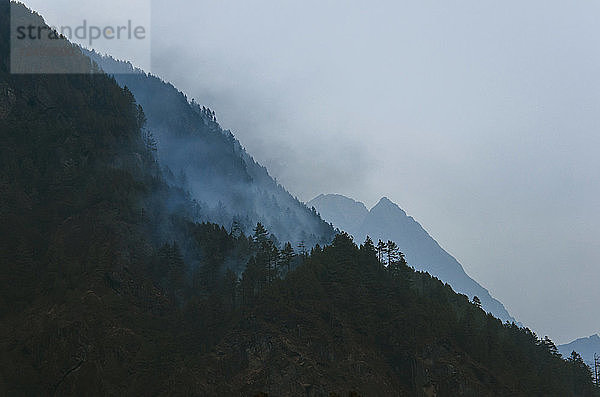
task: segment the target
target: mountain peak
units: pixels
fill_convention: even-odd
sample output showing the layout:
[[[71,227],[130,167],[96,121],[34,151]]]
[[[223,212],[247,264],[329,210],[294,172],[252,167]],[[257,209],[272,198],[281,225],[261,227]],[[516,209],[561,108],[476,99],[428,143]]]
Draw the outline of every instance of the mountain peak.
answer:
[[[381,210],[386,211],[394,211],[399,212],[406,216],[406,212],[402,209],[395,203],[388,198],[384,196],[379,201],[371,210],[376,212]]]
[[[385,196],[383,196],[380,200],[380,202],[384,202],[384,203],[386,202],[394,204],[390,199]]]
[[[486,311],[490,311],[497,317],[504,321],[515,322],[502,304],[491,296],[488,291],[467,275],[459,262],[441,247],[414,218],[410,216],[395,203],[385,196],[369,211],[362,204],[344,196],[336,195],[321,195],[308,203],[317,209],[326,221],[330,222],[336,227],[349,233],[358,241],[363,241],[368,234],[374,241],[380,240],[384,241],[391,240],[396,242],[406,256],[407,261],[418,270],[426,271],[451,285],[453,289],[470,297],[477,295],[481,300]]]

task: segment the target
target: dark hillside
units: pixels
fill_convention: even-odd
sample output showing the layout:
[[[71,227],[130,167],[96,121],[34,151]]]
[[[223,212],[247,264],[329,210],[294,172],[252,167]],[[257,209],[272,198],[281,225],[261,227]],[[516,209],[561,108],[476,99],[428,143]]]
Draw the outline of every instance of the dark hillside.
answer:
[[[379,263],[374,246],[369,241],[358,248],[347,235],[338,235],[330,247],[315,250],[305,263],[284,280],[275,282],[245,313],[244,321],[233,328],[218,345],[207,365],[218,370],[203,379],[206,384],[213,385],[207,392],[226,395],[264,391],[274,395],[347,395],[351,390],[366,396],[387,396],[391,395],[426,396],[435,390],[438,396],[594,396],[589,370],[578,355],[563,361],[550,339],[540,339],[529,330],[506,324],[486,313],[478,306],[428,274],[416,272],[400,262],[387,267]],[[239,369],[241,359],[245,366]]]
[[[378,259],[371,242],[358,248],[347,235],[337,235],[332,246],[316,247],[311,254],[295,254],[290,244],[279,248],[263,225],[257,224],[251,238],[235,228],[231,231],[214,224],[193,222],[199,210],[183,191],[166,183],[149,144],[143,138],[144,114],[129,91],[104,74],[50,75],[10,75],[7,68],[8,2],[0,3],[0,315],[0,395],[16,396],[151,395],[228,396],[232,395],[343,396],[353,391],[365,396],[416,395],[465,396],[594,396],[589,371],[575,354],[569,362],[560,359],[552,342],[512,325],[504,325],[437,280],[408,268],[397,251],[390,250],[387,267]],[[20,5],[14,5],[26,18],[38,18]],[[230,269],[245,268],[241,278]]]
[[[207,346],[215,328],[204,313],[217,308],[206,303],[225,271],[223,264],[245,263],[249,254],[249,241],[242,235],[235,238],[219,226],[192,223],[196,206],[179,190],[168,186],[163,180],[153,154],[142,138],[144,116],[129,90],[121,88],[112,77],[100,74],[56,75],[12,75],[8,73],[7,27],[9,12],[7,1],[0,4],[0,106],[0,285],[0,395],[58,395],[121,394],[144,395],[169,391],[169,380],[176,368],[180,367],[183,354]],[[182,314],[193,306],[206,322],[199,326]],[[39,24],[39,18],[18,4],[13,10]],[[81,54],[74,62],[89,63],[88,59]],[[218,326],[226,326],[228,319],[222,316]],[[195,328],[193,340],[187,335]]]

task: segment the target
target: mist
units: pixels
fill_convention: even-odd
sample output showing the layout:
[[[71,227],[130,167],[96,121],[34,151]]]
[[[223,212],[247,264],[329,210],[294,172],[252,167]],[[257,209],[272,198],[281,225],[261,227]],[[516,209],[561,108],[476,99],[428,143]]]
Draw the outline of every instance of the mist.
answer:
[[[158,39],[154,40],[154,71],[173,80],[201,102],[217,110],[222,124],[231,129],[252,154],[291,191],[307,201],[319,193],[339,192],[372,205],[385,194],[417,218],[449,252],[455,255],[472,275],[505,303],[513,315],[538,332],[561,342],[600,331],[600,320],[593,315],[598,297],[599,228],[597,158],[600,93],[598,42],[597,3],[570,5],[558,2],[466,2],[459,4],[382,1],[368,4],[360,2],[313,2],[273,7],[271,2],[204,2],[186,18],[161,8]],[[196,38],[193,44],[179,40],[160,26],[188,26],[194,19],[193,30],[183,35]],[[180,0],[179,7],[194,7]]]
[[[600,104],[598,2],[566,3],[557,1],[448,3],[427,1],[326,2],[276,3],[264,1],[174,2],[152,2],[152,72],[171,82],[202,104],[215,110],[222,127],[231,129],[244,147],[286,188],[306,202],[319,193],[342,193],[372,206],[382,196],[387,196],[416,218],[442,246],[462,263],[468,273],[499,299],[520,322],[560,343],[600,331],[600,318],[589,313],[597,313],[600,218],[598,167]],[[55,6],[65,13],[76,12],[60,3],[50,4],[35,0],[25,2],[40,12]]]
[[[102,69],[113,76],[121,87],[127,87],[144,111],[145,122],[142,136],[149,150],[155,153],[156,159],[168,183],[178,191],[183,189],[197,205],[198,211],[192,218],[198,222],[212,222],[224,226],[226,230],[240,232],[251,235],[259,222],[268,229],[276,243],[283,244],[290,242],[294,246],[313,247],[317,244],[329,244],[334,236],[334,228],[319,217],[317,213],[295,198],[271,177],[266,169],[252,158],[229,131],[222,128],[217,121],[214,111],[191,101],[172,85],[131,66],[133,65],[86,50],[86,55],[93,59]],[[180,208],[181,198],[176,196],[173,208]]]

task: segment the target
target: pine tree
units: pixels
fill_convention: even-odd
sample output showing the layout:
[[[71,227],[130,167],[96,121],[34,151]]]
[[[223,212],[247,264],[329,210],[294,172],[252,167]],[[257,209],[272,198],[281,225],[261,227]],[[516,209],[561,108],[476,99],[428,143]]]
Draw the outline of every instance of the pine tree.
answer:
[[[284,247],[280,254],[281,258],[281,266],[286,268],[287,274],[288,272],[289,274],[292,261],[295,254],[291,244],[290,242],[287,242]]]
[[[399,280],[407,269],[407,265],[404,254],[400,252],[399,248],[395,242],[390,240],[382,245],[382,252],[385,257],[387,264],[387,268],[390,273],[394,278]]]
[[[388,267],[399,260],[400,256],[399,254],[400,252],[398,247],[396,243],[390,240],[388,240],[388,241],[385,245],[385,253]]]
[[[377,253],[377,257],[380,263],[384,264],[384,253],[386,248],[386,244],[381,240],[378,240],[378,243],[376,249]]]
[[[374,254],[376,254],[376,249],[374,245],[373,241],[368,235],[363,245],[363,247],[366,251],[367,252]]]
[[[261,244],[267,241],[268,240],[268,236],[269,234],[265,227],[264,227],[259,221],[254,229],[254,232],[253,239],[256,244]]]
[[[298,245],[299,254],[303,257],[306,257],[307,255],[307,251],[305,243],[304,239],[303,241],[302,239]]]
[[[545,336],[543,340],[540,342],[543,347],[554,356],[560,356],[560,355],[556,346],[552,340],[547,336]]]
[[[273,281],[277,276],[277,267],[279,256],[279,251],[271,238],[269,238],[269,233],[265,227],[259,222],[255,228],[254,231],[253,241],[255,245],[256,254],[255,258],[257,266],[265,268],[266,281],[269,283]]]

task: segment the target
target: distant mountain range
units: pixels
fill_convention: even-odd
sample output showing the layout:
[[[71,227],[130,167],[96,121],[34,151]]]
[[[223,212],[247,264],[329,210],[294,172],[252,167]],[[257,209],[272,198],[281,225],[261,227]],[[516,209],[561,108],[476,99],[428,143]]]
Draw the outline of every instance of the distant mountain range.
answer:
[[[586,363],[593,369],[594,361],[594,354],[600,355],[600,337],[598,334],[594,334],[594,335],[587,337],[577,339],[570,343],[557,346],[559,351],[564,358],[569,357],[572,351],[575,351],[580,354]]]
[[[142,106],[147,119],[146,130],[148,137],[156,147],[159,163],[167,168],[165,174],[170,182],[190,192],[193,199],[200,204],[202,220],[220,224],[230,230],[234,222],[241,227],[243,232],[249,233],[259,221],[282,242],[303,243],[308,247],[328,243],[334,238],[334,230],[313,211],[289,193],[269,175],[267,169],[256,162],[229,130],[224,130],[217,121],[215,112],[190,100],[172,85],[125,62],[83,49],[84,53],[94,61],[105,71],[114,77],[119,85],[128,88],[133,94],[138,104]]]
[[[408,263],[416,269],[429,272],[430,274],[451,285],[455,291],[465,294],[472,299],[475,295],[481,300],[483,308],[502,320],[512,322],[517,322],[508,312],[501,302],[492,297],[487,290],[466,274],[460,263],[440,246],[422,227],[419,223],[409,216],[396,204],[384,197],[369,211],[363,203],[341,195],[333,194],[319,196],[308,202],[308,206],[315,208],[326,221],[331,222],[334,226],[351,234],[358,242],[362,242],[368,234],[376,243],[378,239],[395,241],[406,256]]]

